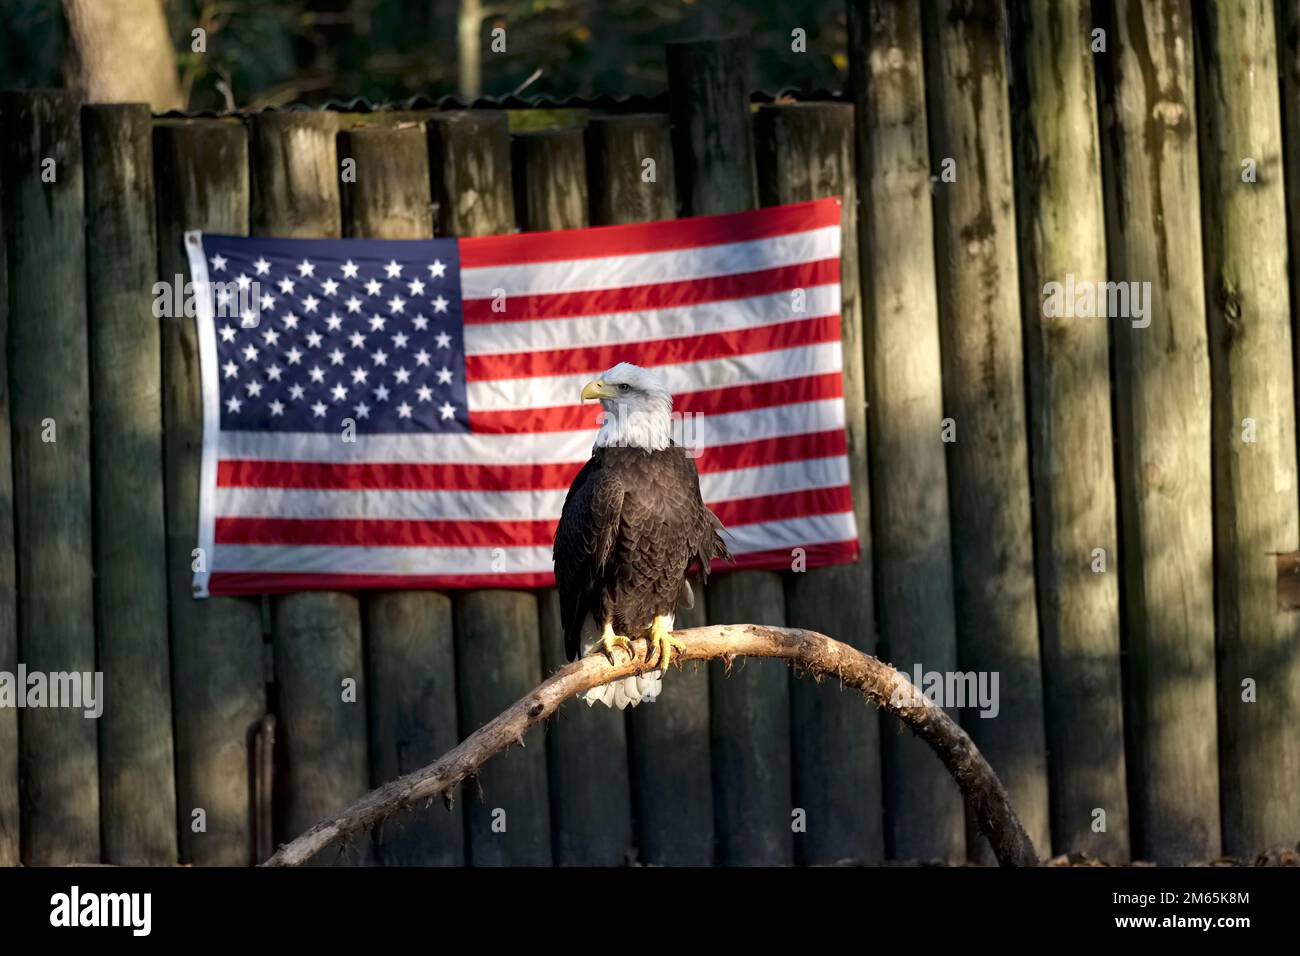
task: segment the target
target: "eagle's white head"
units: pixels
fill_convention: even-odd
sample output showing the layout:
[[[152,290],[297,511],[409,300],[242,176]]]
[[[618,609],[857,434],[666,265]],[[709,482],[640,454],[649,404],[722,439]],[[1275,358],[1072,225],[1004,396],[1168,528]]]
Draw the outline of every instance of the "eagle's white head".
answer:
[[[633,447],[659,451],[670,446],[672,439],[672,396],[658,375],[646,369],[627,363],[619,363],[582,389],[582,400],[599,399],[605,413],[595,443],[596,447]]]

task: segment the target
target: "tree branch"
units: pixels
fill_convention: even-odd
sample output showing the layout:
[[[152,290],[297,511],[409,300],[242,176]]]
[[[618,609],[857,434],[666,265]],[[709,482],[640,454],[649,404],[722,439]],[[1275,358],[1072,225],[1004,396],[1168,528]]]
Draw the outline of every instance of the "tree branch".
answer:
[[[1009,802],[1005,788],[968,736],[941,708],[924,699],[907,678],[886,663],[813,631],[752,625],[727,625],[696,628],[674,634],[687,644],[678,661],[722,660],[728,665],[739,656],[782,658],[804,671],[835,678],[860,691],[878,707],[898,717],[931,746],[959,786],[969,806],[1001,865],[1038,866],[1036,851]],[[323,820],[279,850],[264,866],[299,866],[336,841],[368,830],[399,810],[441,796],[450,804],[452,791],[494,755],[523,740],[525,732],[554,713],[564,700],[610,680],[628,676],[645,667],[641,660],[622,660],[613,667],[601,656],[588,656],[559,670],[522,699],[468,737],[439,760],[368,793],[330,819]],[[637,655],[645,655],[645,641],[636,641]],[[665,692],[672,694],[672,677],[666,676]]]

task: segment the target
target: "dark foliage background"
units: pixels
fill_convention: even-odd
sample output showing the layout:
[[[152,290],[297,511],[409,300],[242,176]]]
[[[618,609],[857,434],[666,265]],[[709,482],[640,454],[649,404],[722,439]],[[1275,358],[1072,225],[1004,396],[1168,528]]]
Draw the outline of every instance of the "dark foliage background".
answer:
[[[363,97],[375,102],[390,102],[421,94],[436,96],[457,92],[457,23],[464,0],[165,0],[189,109],[215,109],[231,102],[240,108]],[[657,93],[666,86],[663,44],[671,39],[732,32],[751,38],[752,84],[761,90],[840,88],[847,73],[844,5],[811,0],[482,0],[482,93],[491,97],[514,92],[540,69],[525,94],[576,95]],[[66,32],[59,0],[0,0],[0,87],[56,86],[61,82]],[[498,25],[507,29],[507,53],[495,54],[488,50],[489,34]],[[191,53],[191,31],[198,26],[207,30],[207,53]],[[806,30],[807,54],[791,58],[792,30]]]

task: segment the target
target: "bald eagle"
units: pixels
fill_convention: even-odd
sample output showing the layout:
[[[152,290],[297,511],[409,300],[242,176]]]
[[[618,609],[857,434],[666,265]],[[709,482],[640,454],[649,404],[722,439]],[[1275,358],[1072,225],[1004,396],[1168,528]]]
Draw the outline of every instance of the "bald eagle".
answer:
[[[676,607],[694,604],[686,571],[696,562],[704,579],[714,558],[733,560],[719,533],[723,526],[703,503],[694,458],[672,440],[672,396],[654,372],[622,362],[582,389],[582,400],[599,400],[605,411],[591,457],[570,486],[556,533],[553,553],[566,651],[569,661],[593,652],[604,653],[613,664],[615,648],[632,655],[631,640],[648,638],[646,664],[655,670],[591,689],[584,699],[621,708],[658,697],[662,676],[683,644],[671,637]]]

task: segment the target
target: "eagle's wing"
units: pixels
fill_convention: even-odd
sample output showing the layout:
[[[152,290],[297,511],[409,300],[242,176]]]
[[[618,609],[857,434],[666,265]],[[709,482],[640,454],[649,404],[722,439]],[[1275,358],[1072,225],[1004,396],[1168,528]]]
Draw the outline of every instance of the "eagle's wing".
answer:
[[[707,580],[712,560],[719,557],[734,564],[734,559],[720,533],[725,530],[721,522],[703,502],[699,484],[698,470],[694,460],[689,454],[684,454],[693,490],[696,511],[695,520],[689,534],[689,541],[691,560],[699,561],[701,581]]]
[[[566,497],[556,534],[553,553],[566,655],[571,661],[578,656],[582,626],[598,599],[598,592],[605,568],[617,537],[625,490],[617,474],[601,465],[597,458],[592,458],[575,479]]]

